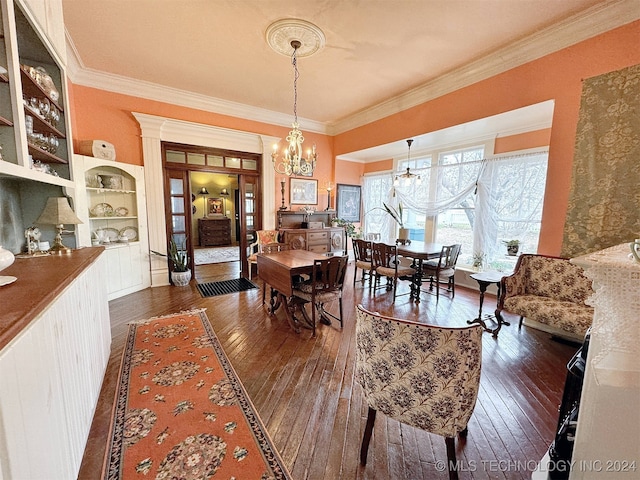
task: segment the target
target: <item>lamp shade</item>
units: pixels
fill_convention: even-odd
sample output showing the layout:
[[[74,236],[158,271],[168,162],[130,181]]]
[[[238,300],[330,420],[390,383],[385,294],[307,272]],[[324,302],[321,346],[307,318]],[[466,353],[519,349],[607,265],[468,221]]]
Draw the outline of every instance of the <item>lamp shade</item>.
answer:
[[[227,188],[223,188],[220,192],[220,195],[223,196],[229,196],[229,193]]]
[[[201,195],[208,195],[209,193],[207,189],[205,188],[207,187],[202,187],[200,191],[198,193]]]
[[[57,225],[68,224],[82,224],[83,222],[79,219],[71,208],[66,197],[49,197],[43,211],[40,216],[36,221],[36,223]]]

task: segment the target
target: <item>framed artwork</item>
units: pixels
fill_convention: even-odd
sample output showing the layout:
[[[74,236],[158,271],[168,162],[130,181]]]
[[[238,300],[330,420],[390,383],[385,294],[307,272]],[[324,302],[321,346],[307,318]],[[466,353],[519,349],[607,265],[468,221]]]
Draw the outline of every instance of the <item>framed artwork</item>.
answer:
[[[318,180],[311,180],[295,178],[290,178],[290,204],[310,205],[314,205],[318,203]]]
[[[208,215],[223,215],[223,200],[220,198],[208,198]]]
[[[357,185],[337,184],[337,198],[336,196],[337,214],[338,218],[352,222],[360,222],[361,194],[361,187]]]

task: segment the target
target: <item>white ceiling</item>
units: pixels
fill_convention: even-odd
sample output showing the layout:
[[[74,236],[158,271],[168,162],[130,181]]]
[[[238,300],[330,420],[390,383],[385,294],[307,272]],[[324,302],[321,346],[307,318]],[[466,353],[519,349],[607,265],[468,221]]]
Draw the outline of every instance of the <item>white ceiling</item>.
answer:
[[[390,109],[398,111],[436,92],[439,79],[453,79],[446,84],[477,79],[483,62],[493,64],[488,75],[574,43],[633,19],[628,12],[637,9],[638,0],[230,0],[63,0],[65,24],[70,48],[70,78],[76,83],[118,91],[133,89],[137,95],[162,96],[195,102],[221,113],[236,112],[238,116],[287,125],[293,118],[293,70],[289,58],[270,50],[264,35],[271,22],[285,18],[298,18],[312,22],[325,32],[326,44],[315,56],[299,58],[298,114],[302,128],[313,123],[313,130],[332,134],[384,114]]]

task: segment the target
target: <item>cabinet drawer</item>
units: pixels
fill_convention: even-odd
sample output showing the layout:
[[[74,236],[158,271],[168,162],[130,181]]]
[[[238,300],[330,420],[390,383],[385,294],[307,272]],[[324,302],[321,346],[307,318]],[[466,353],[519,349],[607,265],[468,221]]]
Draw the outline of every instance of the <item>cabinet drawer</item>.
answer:
[[[323,253],[328,252],[328,245],[326,244],[321,244],[319,245],[309,245],[308,247],[308,251],[320,253]]]
[[[311,245],[325,243],[328,241],[328,233],[326,232],[310,232],[307,234],[308,244]]]

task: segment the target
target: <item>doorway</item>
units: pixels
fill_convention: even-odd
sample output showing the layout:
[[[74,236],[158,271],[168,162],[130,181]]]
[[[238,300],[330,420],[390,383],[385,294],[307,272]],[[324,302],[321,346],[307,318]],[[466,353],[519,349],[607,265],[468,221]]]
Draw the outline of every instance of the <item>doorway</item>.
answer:
[[[248,269],[247,256],[247,247],[261,223],[261,213],[256,211],[259,195],[260,165],[261,155],[178,144],[162,143],[166,192],[165,211],[168,238],[172,238],[187,252],[192,275],[199,283],[247,276]]]
[[[239,246],[240,228],[236,229],[237,208],[239,196],[239,188],[238,175],[214,173],[203,171],[189,171],[189,177],[192,205],[192,212],[191,235],[194,240],[193,247],[194,276],[199,283],[210,282],[212,277],[222,277],[221,279],[237,278],[240,271],[240,250]]]

